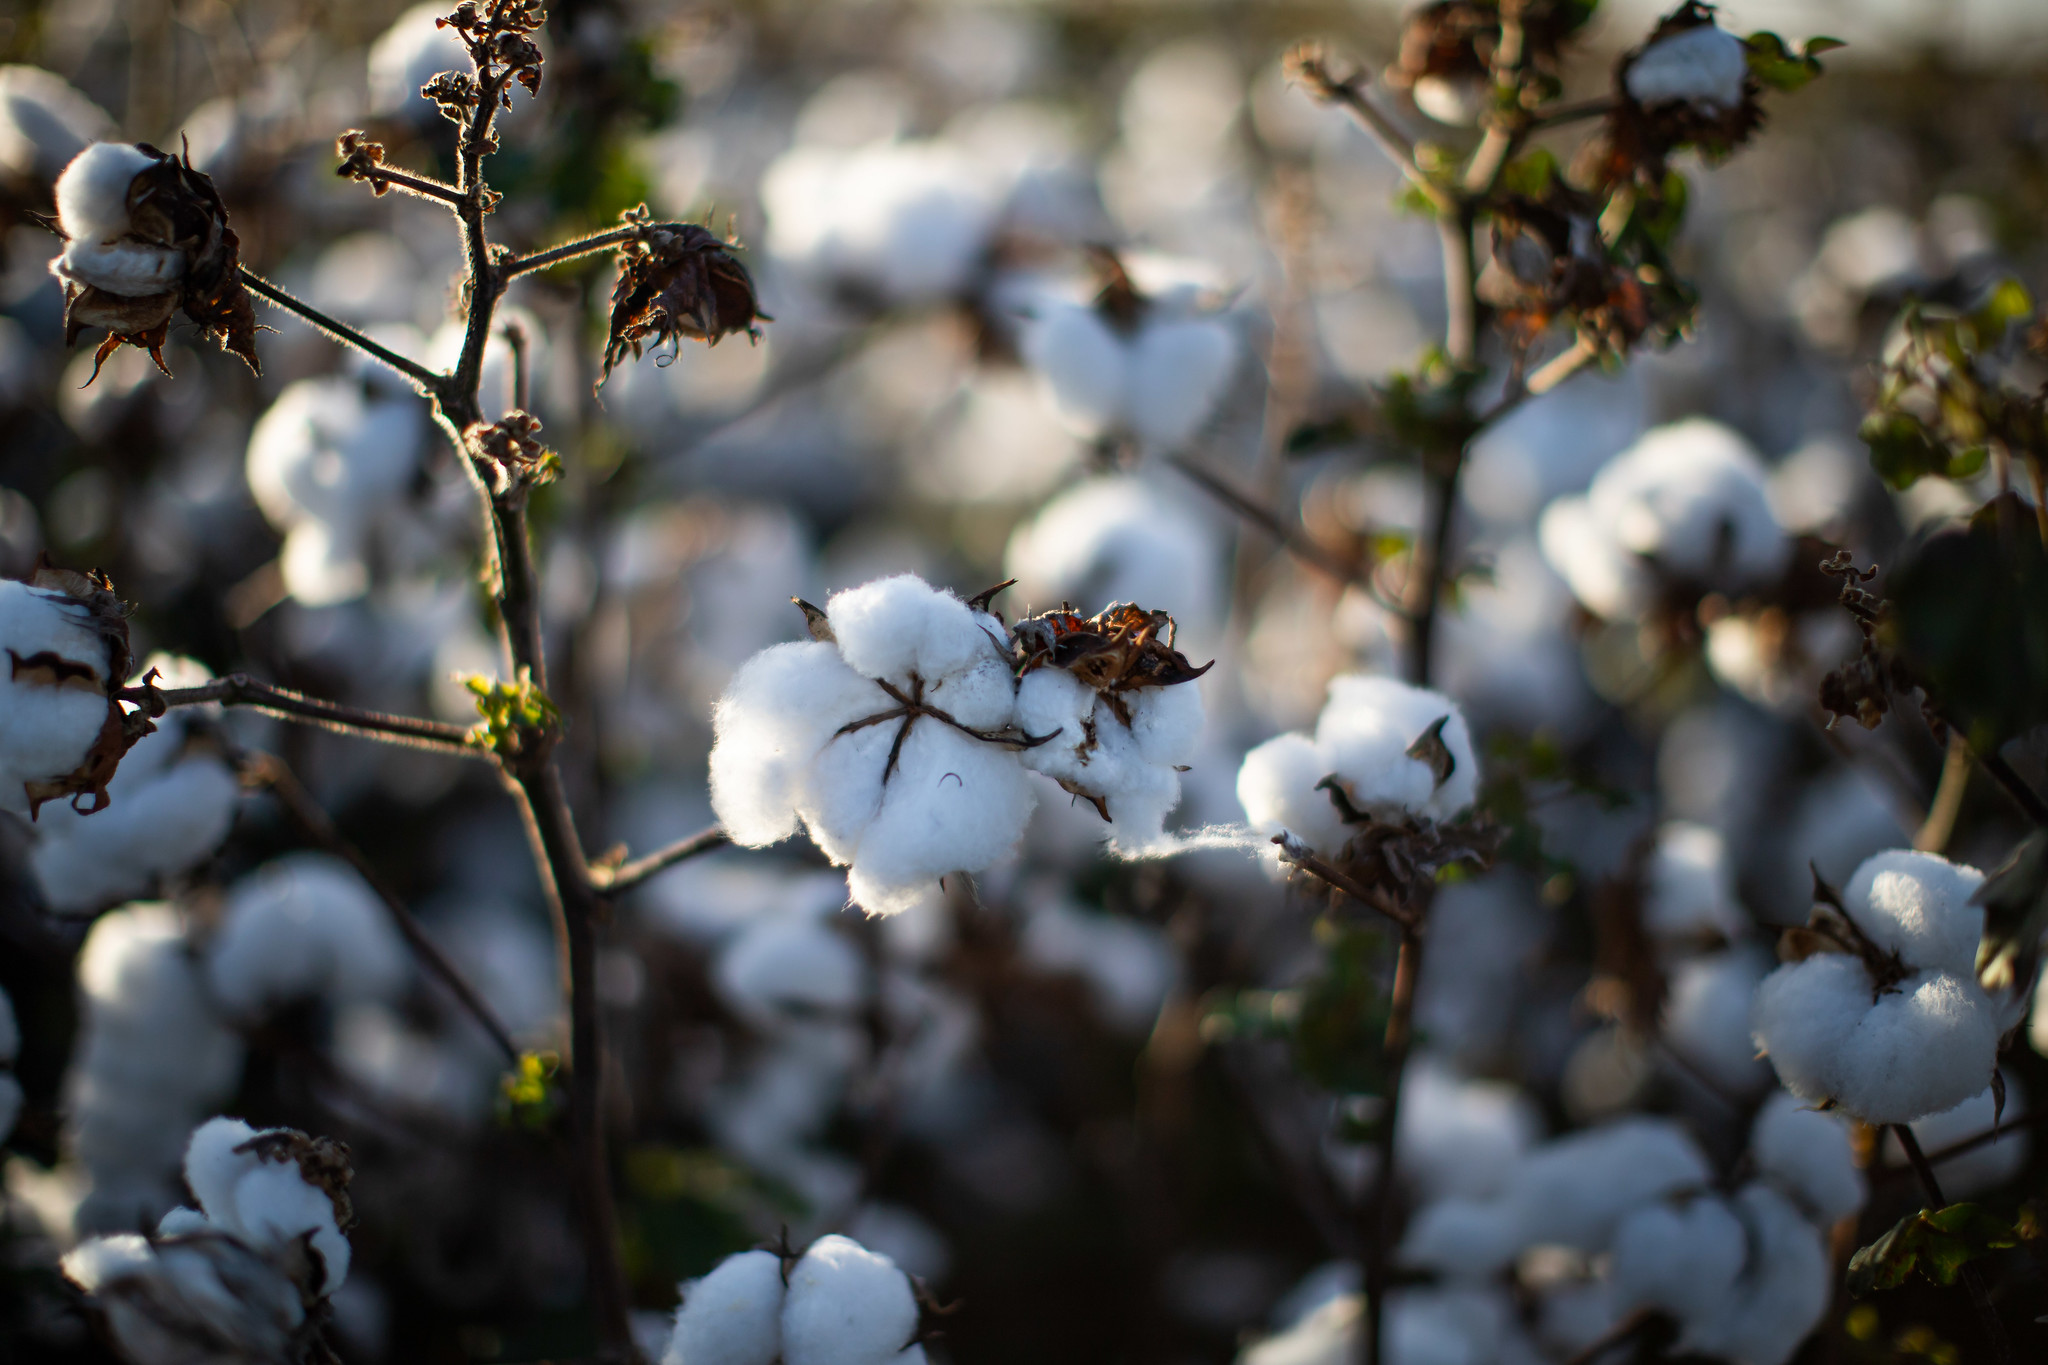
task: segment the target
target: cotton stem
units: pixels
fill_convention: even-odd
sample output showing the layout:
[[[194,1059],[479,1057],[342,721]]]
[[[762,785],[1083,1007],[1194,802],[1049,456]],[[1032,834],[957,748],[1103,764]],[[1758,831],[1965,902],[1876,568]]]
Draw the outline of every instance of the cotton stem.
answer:
[[[630,891],[671,866],[729,845],[731,839],[721,825],[713,825],[662,849],[638,859],[623,863],[611,870],[593,868],[593,875],[597,889],[611,897]]]
[[[2008,1365],[2012,1358],[2011,1343],[1977,1266],[1967,1262],[1961,1269],[1958,1278],[1965,1288],[1975,1309],[1997,1365]],[[1919,1179],[1930,1210],[1938,1210],[1948,1205],[1933,1168],[1907,1124],[1888,1125]]]
[[[123,689],[122,700],[140,705],[154,715],[179,707],[207,704],[249,708],[270,715],[400,746],[477,757],[482,753],[468,743],[468,730],[460,725],[352,707],[319,699],[237,673],[192,688],[160,689],[148,684]]]
[[[1960,732],[1952,731],[1936,793],[1925,818],[1913,840],[1913,848],[1918,851],[1939,854],[1945,849],[1951,837],[1965,796],[1972,767],[1969,745]]]
[[[1405,1068],[1412,1041],[1412,1019],[1422,954],[1422,936],[1413,923],[1403,927],[1389,1003],[1389,1018],[1384,1039],[1383,1066],[1387,1077],[1384,1102],[1374,1133],[1373,1185],[1363,1205],[1364,1281],[1366,1316],[1360,1357],[1365,1365],[1379,1365],[1388,1359],[1385,1338],[1385,1298],[1390,1278],[1394,1230],[1396,1137]]]
[[[238,268],[239,279],[249,290],[278,308],[293,313],[340,344],[362,352],[409,379],[426,395],[439,394],[448,378],[379,344],[355,328],[299,299],[246,268]]]

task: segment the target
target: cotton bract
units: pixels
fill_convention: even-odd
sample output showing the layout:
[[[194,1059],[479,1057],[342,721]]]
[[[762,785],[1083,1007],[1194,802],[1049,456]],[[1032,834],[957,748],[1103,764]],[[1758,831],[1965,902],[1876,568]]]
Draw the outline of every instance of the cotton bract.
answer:
[[[1150,447],[1170,451],[1184,446],[1211,418],[1238,360],[1237,334],[1216,318],[1181,315],[1153,305],[1130,327],[1119,326],[1097,307],[1046,300],[1024,325],[1021,347],[1025,360],[1040,376],[1057,413],[1076,434],[1090,440],[1107,434],[1129,434]]]
[[[110,719],[109,678],[115,663],[114,648],[90,607],[65,592],[12,580],[0,580],[0,644],[12,666],[0,673],[0,809],[27,816],[41,803],[74,789],[73,776],[81,772]]]
[[[1782,572],[1791,544],[1768,502],[1764,467],[1752,448],[1737,433],[1706,418],[1692,418],[1653,430],[1602,468],[1585,494],[1558,499],[1545,510],[1538,528],[1543,553],[1588,610],[1610,620],[1634,618],[1650,608],[1667,587],[1735,593],[1767,583]]]
[[[1975,979],[1974,964],[1984,911],[1968,902],[1983,874],[1930,854],[1894,850],[1866,860],[1840,894],[1848,914],[1880,954],[1896,954],[1900,966],[1879,979],[1861,955],[1824,951],[1777,969],[1759,988],[1752,1021],[1757,1045],[1766,1052],[1788,1090],[1812,1102],[1830,1101],[1870,1123],[1903,1123],[1950,1108],[1978,1093],[1989,1083],[2002,1030],[1999,1009]]]
[[[709,765],[713,807],[737,844],[759,847],[789,836],[801,825],[831,860],[847,867],[851,898],[874,913],[904,910],[946,873],[982,871],[1015,847],[1035,798],[1015,755],[958,727],[991,733],[1012,724],[1016,703],[1002,624],[909,575],[835,594],[825,611],[835,641],[777,645],[744,664],[714,711],[715,742]],[[927,714],[902,714],[904,698],[942,711],[957,725]]]
[[[1253,826],[1262,833],[1293,832],[1318,851],[1333,853],[1349,838],[1346,826],[1328,791],[1317,787],[1331,777],[1355,810],[1384,821],[1413,817],[1447,821],[1469,807],[1477,796],[1478,768],[1465,718],[1456,703],[1441,694],[1384,677],[1348,675],[1334,679],[1313,736],[1296,732],[1281,735],[1247,753],[1237,780],[1237,796]],[[1429,738],[1434,731],[1450,766],[1440,779],[1431,762]]]

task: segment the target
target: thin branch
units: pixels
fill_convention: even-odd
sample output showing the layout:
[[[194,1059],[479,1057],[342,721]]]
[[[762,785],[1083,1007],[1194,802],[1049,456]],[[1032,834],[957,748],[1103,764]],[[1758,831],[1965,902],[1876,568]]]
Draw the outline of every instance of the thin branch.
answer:
[[[1360,564],[1328,549],[1311,539],[1298,525],[1290,525],[1277,514],[1185,455],[1167,456],[1167,462],[1224,505],[1257,526],[1304,563],[1339,582],[1359,585],[1385,609],[1405,617],[1405,609],[1386,599],[1372,579],[1369,566]]]
[[[639,236],[649,225],[637,224],[605,230],[550,248],[501,260],[495,271],[501,281],[531,272],[546,269],[602,252]],[[676,227],[680,224],[661,224],[656,226]]]
[[[1468,204],[1459,204],[1438,217],[1444,269],[1447,311],[1446,354],[1452,363],[1462,368],[1476,364],[1478,341],[1478,303],[1476,293],[1477,271],[1473,239],[1475,219],[1474,209]]]
[[[1589,119],[1604,117],[1615,109],[1617,103],[1611,96],[1560,106],[1531,120],[1526,127],[1529,132],[1543,131]]]
[[[1287,864],[1298,867],[1384,916],[1406,931],[1412,931],[1419,926],[1419,918],[1411,909],[1394,901],[1383,892],[1364,883],[1317,855],[1292,834],[1274,835],[1272,842],[1280,847],[1279,859]]]
[[[439,201],[459,208],[465,201],[463,194],[456,188],[439,181],[378,163],[355,177],[375,187],[388,185],[427,199]]]
[[[598,866],[591,870],[596,889],[607,895],[616,896],[632,890],[671,866],[730,845],[730,837],[721,825],[713,825],[662,849],[608,870]]]
[[[1958,1278],[1963,1284],[1977,1313],[1983,1331],[1991,1346],[1993,1359],[2000,1365],[2008,1365],[2012,1358],[2009,1338],[1976,1265],[1967,1263],[1961,1267]],[[1888,1125],[1903,1150],[1920,1181],[1930,1209],[1937,1210],[1948,1206],[1934,1171],[1909,1126],[1905,1124]]]
[[[192,688],[172,689],[139,686],[122,689],[122,699],[160,714],[157,709],[207,704],[244,707],[338,732],[365,736],[383,742],[473,757],[486,756],[468,743],[468,730],[460,725],[352,707],[316,698],[238,674],[232,674]]]
[[[2018,1118],[2006,1120],[1996,1127],[1950,1144],[1925,1155],[1925,1161],[1932,1167],[1977,1150],[2014,1134],[2017,1129],[2048,1125],[2048,1107],[2043,1107]],[[1900,1178],[1913,1171],[1912,1167],[1889,1166],[1884,1169],[1879,1178]]]
[[[1526,387],[1528,397],[1540,396],[1552,390],[1597,358],[1598,347],[1581,337],[1576,339],[1572,347],[1541,366],[1529,375]]]
[[[268,788],[297,822],[325,850],[349,863],[383,902],[396,927],[429,972],[439,980],[478,1023],[511,1064],[516,1065],[521,1052],[497,1014],[426,933],[414,915],[382,879],[360,851],[348,841],[282,760],[266,752],[249,753],[243,770],[254,781]]]
[[[1913,849],[1938,854],[1945,849],[1950,840],[1963,803],[1972,769],[1969,744],[1960,731],[1951,731],[1949,744],[1934,798],[1913,840]]]
[[[1454,212],[1457,203],[1447,190],[1435,182],[1419,167],[1414,141],[1359,88],[1360,77],[1335,78],[1319,58],[1306,55],[1294,64],[1297,76],[1313,98],[1342,107],[1373,137],[1382,149],[1439,214]]]
[[[1383,1107],[1375,1126],[1373,1146],[1376,1155],[1370,1192],[1362,1209],[1362,1231],[1365,1248],[1364,1281],[1366,1320],[1360,1357],[1364,1365],[1379,1365],[1388,1360],[1384,1306],[1392,1267],[1396,1143],[1405,1067],[1413,1035],[1412,1019],[1423,944],[1414,915],[1403,927],[1389,1003],[1389,1018],[1384,1038],[1382,1065],[1386,1078]]]
[[[240,281],[253,292],[277,307],[295,314],[337,342],[360,351],[408,378],[426,394],[438,394],[447,381],[446,377],[376,342],[358,330],[292,295],[245,267],[238,267]]]
[[[1996,749],[1980,750],[1972,746],[1971,751],[1977,762],[2007,793],[2035,825],[2048,825],[2048,803],[2013,769]]]
[[[1434,514],[1427,539],[1418,543],[1410,562],[1409,581],[1411,596],[1407,615],[1412,625],[1411,648],[1409,652],[1410,678],[1416,685],[1427,687],[1432,676],[1438,620],[1441,614],[1442,590],[1458,499],[1458,487],[1469,444],[1461,445],[1451,457],[1450,467],[1441,478],[1433,480]]]

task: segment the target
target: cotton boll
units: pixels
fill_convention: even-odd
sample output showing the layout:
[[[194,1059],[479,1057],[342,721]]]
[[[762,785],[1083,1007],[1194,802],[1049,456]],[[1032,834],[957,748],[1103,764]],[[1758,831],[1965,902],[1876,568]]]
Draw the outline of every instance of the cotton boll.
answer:
[[[1130,719],[1128,726],[1107,699],[1063,669],[1049,666],[1035,669],[1023,678],[1017,690],[1017,722],[1029,735],[1050,737],[1019,755],[1024,766],[1058,780],[1068,791],[1100,798],[1108,812],[1114,844],[1132,853],[1162,844],[1165,817],[1180,800],[1180,784],[1175,765],[1190,757],[1200,738],[1202,719],[1200,696],[1192,682],[1122,694]]]
[[[1385,819],[1413,813],[1434,819],[1449,819],[1469,807],[1477,795],[1478,767],[1462,712],[1455,703],[1440,694],[1384,677],[1349,675],[1333,679],[1315,734],[1316,747],[1345,785],[1355,807]],[[1406,752],[1441,720],[1441,739],[1450,757],[1451,770],[1440,784],[1425,758],[1412,757]]]
[[[1092,441],[1116,425],[1123,414],[1133,357],[1101,313],[1091,306],[1048,300],[1037,305],[1022,327],[1020,349],[1025,361],[1037,375],[1057,414],[1076,435]]]
[[[327,854],[300,853],[277,859],[239,882],[229,893],[220,927],[208,947],[206,967],[208,984],[223,1007],[248,1017],[296,999],[313,998],[332,1005],[389,997],[404,984],[410,959],[383,903],[350,866]]]
[[[790,1272],[781,1320],[784,1365],[878,1365],[895,1360],[912,1342],[918,1331],[918,1308],[907,1277],[887,1258],[869,1251],[847,1237],[833,1235],[815,1242]]]
[[[1992,1191],[2010,1181],[2025,1167],[2032,1146],[2028,1128],[2010,1126],[2013,1117],[2029,1113],[2024,1085],[2010,1074],[2005,1079],[2004,1128],[1994,1141],[1939,1163],[1942,1188],[1951,1201],[1968,1199]],[[1990,1088],[1952,1108],[1914,1121],[1910,1127],[1922,1150],[1930,1153],[1991,1132],[1998,1117],[1997,1099]],[[1908,1163],[1895,1135],[1887,1131],[1883,1137],[1884,1164],[1900,1168]]]
[[[904,573],[834,594],[825,608],[841,654],[849,665],[864,676],[908,687],[913,673],[930,689],[947,684],[950,675],[967,673],[991,662],[1001,664],[1005,651],[990,634],[990,625],[956,597],[933,588],[915,576]],[[1007,722],[1007,707],[991,720],[986,702],[962,713],[950,705],[943,707],[966,724],[991,728]]]
[[[741,1016],[763,1029],[774,1030],[794,1020],[822,1017],[849,1017],[863,1005],[869,993],[868,968],[855,945],[812,915],[784,914],[746,928],[718,955],[712,975],[721,998]]]
[[[78,154],[56,180],[55,195],[59,220],[70,240],[94,246],[114,241],[131,231],[127,200],[134,177],[158,164],[158,160],[131,143],[95,142]]]
[[[1825,1226],[1860,1210],[1868,1193],[1864,1176],[1855,1163],[1848,1126],[1838,1115],[1811,1109],[1787,1092],[1778,1091],[1760,1109],[1751,1131],[1750,1154],[1761,1177],[1772,1182]]]
[[[1237,360],[1237,339],[1227,326],[1212,319],[1148,321],[1136,337],[1129,363],[1128,422],[1133,432],[1151,445],[1171,451],[1185,445],[1213,414]]]
[[[1103,1020],[1122,1033],[1137,1034],[1150,1029],[1177,976],[1177,963],[1171,944],[1158,928],[1128,919],[1084,910],[1059,897],[1035,897],[1029,908],[1019,944],[1024,960],[1039,971],[1079,976],[1086,981]]]
[[[1879,853],[1865,861],[1842,890],[1842,900],[1850,914],[1881,949],[1895,951],[1911,965],[1973,977],[1976,954],[1984,923],[1983,907],[1970,903],[1984,878],[1977,869],[1951,862],[1934,854],[1901,849]]]
[[[716,739],[708,762],[712,807],[734,841],[744,847],[764,847],[796,833],[809,767],[840,726],[887,706],[872,682],[850,669],[832,645],[810,642],[773,646],[743,664],[712,713]],[[842,738],[860,740],[859,732]]]
[[[1595,1252],[1606,1245],[1621,1217],[1649,1202],[1711,1183],[1711,1170],[1696,1144],[1680,1126],[1665,1119],[1627,1118],[1551,1142],[1526,1156],[1508,1197],[1526,1246],[1542,1242]]]
[[[91,1239],[67,1254],[60,1265],[66,1276],[95,1297],[119,1352],[129,1360],[154,1362],[282,1360],[289,1357],[306,1316],[300,1288],[266,1258],[234,1238],[203,1231],[154,1242],[135,1234]]]
[[[903,747],[900,769],[885,786],[881,809],[863,834],[848,877],[853,899],[873,913],[891,913],[916,903],[936,880],[952,871],[977,871],[990,866],[1016,845],[1036,800],[1025,772],[1008,751],[927,720],[913,727]]]
[[[115,131],[112,119],[91,100],[56,74],[32,65],[0,65],[0,171],[15,180],[49,182],[56,180],[68,164],[91,143]]]
[[[1688,1319],[1678,1348],[1753,1365],[1785,1365],[1826,1314],[1832,1291],[1832,1268],[1823,1236],[1781,1195],[1766,1185],[1752,1183],[1739,1191],[1731,1201],[1745,1228],[1750,1249],[1749,1263],[1732,1293],[1703,1315]]]
[[[1743,1096],[1759,1092],[1771,1084],[1771,1068],[1757,1058],[1749,1022],[1757,988],[1770,969],[1770,962],[1758,951],[1739,948],[1683,961],[1672,970],[1662,1023],[1665,1042],[1686,1064],[1697,1069],[1725,1093]]]
[[[1687,1320],[1710,1314],[1733,1288],[1748,1258],[1744,1225],[1721,1199],[1705,1196],[1680,1204],[1655,1203],[1630,1214],[1616,1229],[1613,1246],[1613,1282],[1618,1302],[1627,1307],[1648,1306]]]
[[[95,626],[87,607],[62,593],[41,590],[15,580],[0,580],[0,645],[25,662],[47,653],[69,665],[60,678],[56,670],[23,665],[0,677],[0,810],[30,814],[29,785],[55,782],[77,771],[108,720],[107,676],[112,662],[108,640]]]
[[[1651,44],[1628,65],[1624,84],[1630,97],[1646,107],[1675,103],[1695,105],[1711,115],[1733,109],[1744,101],[1748,71],[1747,49],[1740,38],[1710,22],[1691,27]]]
[[[785,1293],[781,1258],[767,1251],[750,1251],[727,1257],[710,1274],[681,1286],[682,1299],[662,1365],[774,1365],[782,1351],[780,1321]]]
[[[304,1139],[288,1129],[255,1130],[241,1120],[219,1116],[200,1126],[192,1135],[185,1157],[185,1179],[211,1225],[261,1252],[279,1256],[304,1236],[320,1257],[324,1273],[311,1287],[324,1296],[346,1281],[350,1259],[350,1245],[338,1227],[332,1197],[306,1179],[297,1160],[283,1152],[268,1154],[255,1148],[264,1139]]]
[[[406,491],[417,471],[423,426],[416,398],[367,398],[360,383],[338,376],[295,381],[285,386],[251,430],[245,465],[251,491],[271,525],[285,531],[308,519],[354,527]]]
[[[1399,1264],[1413,1269],[1434,1271],[1448,1277],[1488,1278],[1515,1259],[1523,1248],[1523,1235],[1512,1208],[1503,1201],[1452,1197],[1429,1203],[1411,1221],[1396,1254]]]
[[[1597,515],[1586,496],[1566,496],[1547,505],[1538,521],[1538,542],[1548,563],[1568,584],[1577,600],[1595,615],[1612,621],[1637,616],[1649,605],[1655,591],[1652,576],[1638,558],[1621,550],[1598,524]]]
[[[1293,732],[1280,735],[1246,753],[1237,781],[1237,795],[1253,828],[1266,835],[1289,830],[1315,848],[1334,852],[1349,837],[1337,811],[1325,792],[1316,790],[1317,784],[1332,771],[1322,752],[1309,736]]]
[[[1733,940],[1744,932],[1747,920],[1736,898],[1735,877],[1723,836],[1713,828],[1690,822],[1672,821],[1660,827],[1649,867],[1645,912],[1646,928],[1662,939],[1690,939],[1710,934]]]
[[[1437,1060],[1424,1056],[1414,1059],[1405,1074],[1396,1137],[1396,1166],[1426,1199],[1457,1197],[1484,1199],[1499,1194],[1512,1183],[1518,1163],[1540,1135],[1541,1121],[1532,1103],[1517,1088],[1501,1082],[1466,1080]]]

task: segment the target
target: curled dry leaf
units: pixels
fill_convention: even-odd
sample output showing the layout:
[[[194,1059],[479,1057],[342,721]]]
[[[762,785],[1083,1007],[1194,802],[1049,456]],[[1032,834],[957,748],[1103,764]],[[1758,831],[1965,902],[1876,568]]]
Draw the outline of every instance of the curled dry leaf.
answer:
[[[1196,668],[1173,647],[1175,624],[1168,612],[1147,610],[1133,604],[1114,604],[1092,617],[1083,617],[1068,608],[1019,621],[1014,631],[1013,660],[1020,676],[1042,667],[1061,668],[1102,695],[1122,722],[1131,723],[1123,695],[1140,688],[1169,686],[1192,681],[1210,670],[1214,661]]]
[[[678,346],[684,337],[715,344],[722,336],[742,331],[757,340],[757,321],[773,321],[760,311],[751,275],[730,249],[730,242],[695,224],[653,224],[644,204],[622,215],[623,221],[641,230],[619,247],[619,279],[614,290],[604,362],[604,378],[629,352],[637,360],[646,346]]]

